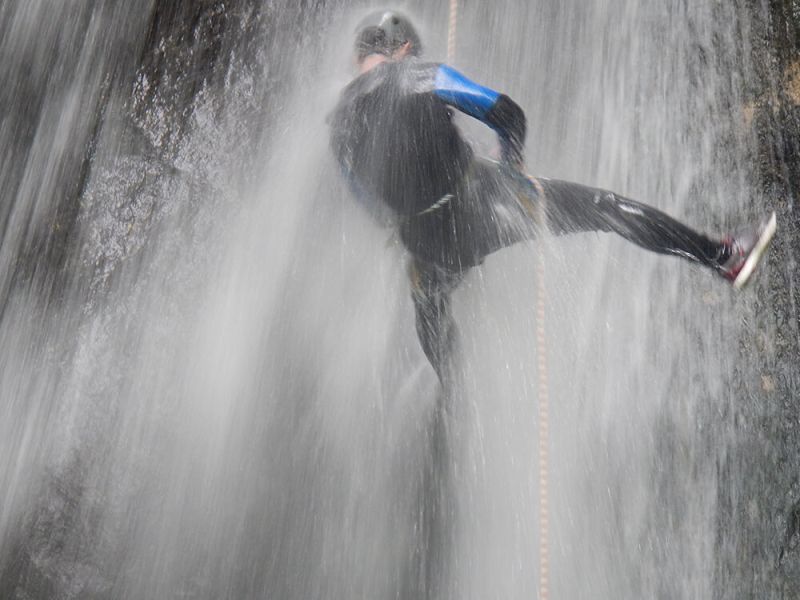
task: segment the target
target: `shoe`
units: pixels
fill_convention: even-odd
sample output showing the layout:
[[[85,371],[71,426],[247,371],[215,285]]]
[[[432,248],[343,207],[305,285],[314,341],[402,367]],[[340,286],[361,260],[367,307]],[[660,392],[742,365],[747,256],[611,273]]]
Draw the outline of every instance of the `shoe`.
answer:
[[[776,215],[774,211],[769,217],[765,219],[756,227],[751,226],[723,240],[728,256],[720,268],[721,274],[732,283],[735,288],[740,289],[747,283],[765,251],[768,247],[776,231]]]

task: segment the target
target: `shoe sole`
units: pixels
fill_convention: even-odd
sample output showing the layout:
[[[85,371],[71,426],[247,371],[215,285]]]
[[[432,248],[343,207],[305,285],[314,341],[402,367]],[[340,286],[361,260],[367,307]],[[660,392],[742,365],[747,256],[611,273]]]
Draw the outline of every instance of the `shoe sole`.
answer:
[[[733,285],[735,289],[740,289],[747,283],[765,251],[768,247],[777,229],[776,218],[776,214],[774,211],[771,216],[753,249],[748,256],[742,268],[734,280]]]

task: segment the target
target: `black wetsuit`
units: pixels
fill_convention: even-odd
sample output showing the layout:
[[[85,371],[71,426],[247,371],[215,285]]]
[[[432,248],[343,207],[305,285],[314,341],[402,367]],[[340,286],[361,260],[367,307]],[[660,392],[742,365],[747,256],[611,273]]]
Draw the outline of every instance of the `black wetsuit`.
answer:
[[[544,226],[555,235],[588,231],[612,231],[650,251],[676,255],[718,269],[726,257],[723,244],[696,232],[658,210],[607,191],[561,181],[528,177],[520,172],[525,134],[525,117],[521,109],[506,96],[472,82],[448,66],[410,58],[396,62],[384,62],[352,81],[345,89],[330,119],[332,149],[357,198],[379,219],[399,227],[401,240],[414,259],[410,269],[419,337],[426,354],[440,378],[444,378],[456,331],[450,313],[450,294],[468,269],[481,263],[488,254],[533,236]],[[499,136],[503,158],[499,163],[477,158],[452,121],[453,107],[490,125]]]

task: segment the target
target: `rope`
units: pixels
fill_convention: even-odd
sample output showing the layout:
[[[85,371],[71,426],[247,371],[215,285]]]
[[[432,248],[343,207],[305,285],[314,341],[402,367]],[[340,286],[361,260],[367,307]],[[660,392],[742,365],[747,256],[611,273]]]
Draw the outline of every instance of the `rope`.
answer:
[[[539,533],[540,537],[539,552],[539,600],[549,600],[549,594],[549,396],[545,318],[545,263],[543,251],[538,252],[536,271],[537,286],[536,301],[536,327],[538,386],[538,409],[539,431],[538,455],[539,477]],[[541,184],[535,177],[528,177],[538,193],[539,209],[536,214],[543,233],[547,228],[545,205],[546,195]]]
[[[537,286],[536,313],[537,322],[536,329],[537,346],[538,396],[539,441],[538,446],[539,502],[538,520],[540,541],[539,546],[539,567],[538,600],[549,600],[549,474],[549,398],[545,317],[545,263],[543,253],[539,251],[536,270]],[[447,61],[451,64],[455,57],[458,10],[458,0],[449,0],[449,18],[447,42]],[[540,202],[540,209],[537,213],[543,233],[546,229],[545,194],[540,182],[535,177],[528,177],[537,190]]]
[[[455,56],[456,36],[458,13],[458,0],[450,0],[448,33],[447,44],[447,62],[451,64]]]

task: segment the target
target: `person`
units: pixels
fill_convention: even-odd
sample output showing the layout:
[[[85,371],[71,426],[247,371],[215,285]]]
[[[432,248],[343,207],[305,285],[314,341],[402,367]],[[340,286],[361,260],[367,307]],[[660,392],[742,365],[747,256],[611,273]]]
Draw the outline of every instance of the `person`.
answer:
[[[418,336],[424,351],[442,383],[448,378],[456,335],[451,309],[451,295],[466,273],[491,253],[534,236],[544,229],[558,235],[592,231],[613,232],[649,251],[678,256],[708,268],[739,287],[746,283],[776,230],[775,213],[757,224],[718,240],[704,235],[654,208],[608,191],[568,182],[524,175],[525,112],[510,97],[471,81],[446,64],[422,61],[422,43],[409,18],[395,11],[383,11],[368,16],[357,30],[355,49],[359,74],[343,91],[329,119],[331,148],[356,198],[379,222],[399,228],[399,237],[412,258],[409,270]],[[500,161],[478,157],[452,121],[454,108],[492,127],[500,142]]]

